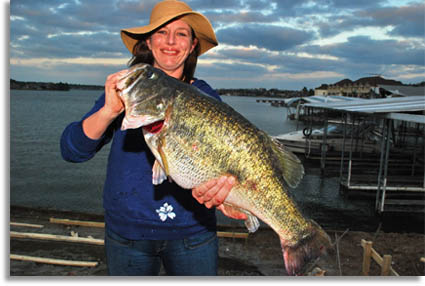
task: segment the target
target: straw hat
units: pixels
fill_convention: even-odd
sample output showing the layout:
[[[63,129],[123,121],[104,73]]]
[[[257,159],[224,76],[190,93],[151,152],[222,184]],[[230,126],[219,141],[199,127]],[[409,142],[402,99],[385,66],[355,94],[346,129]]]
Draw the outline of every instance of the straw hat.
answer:
[[[142,36],[151,32],[166,23],[178,17],[185,22],[194,30],[195,34],[199,41],[200,47],[200,55],[219,44],[217,40],[211,24],[205,16],[192,10],[186,3],[180,1],[170,0],[166,0],[156,4],[151,13],[150,22],[148,25],[140,27],[135,27],[121,30],[121,37],[125,45],[132,54],[133,50],[133,47]]]

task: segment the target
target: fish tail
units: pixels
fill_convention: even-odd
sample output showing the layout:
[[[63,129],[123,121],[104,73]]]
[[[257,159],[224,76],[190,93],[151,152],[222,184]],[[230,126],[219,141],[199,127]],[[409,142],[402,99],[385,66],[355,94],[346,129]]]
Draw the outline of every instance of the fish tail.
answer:
[[[306,267],[310,262],[314,262],[318,258],[324,254],[327,254],[330,249],[331,251],[331,240],[327,234],[318,224],[311,220],[311,230],[310,235],[300,240],[297,244],[290,246],[288,244],[285,240],[281,238],[282,249],[285,265],[286,270],[289,275],[302,275],[305,273]]]

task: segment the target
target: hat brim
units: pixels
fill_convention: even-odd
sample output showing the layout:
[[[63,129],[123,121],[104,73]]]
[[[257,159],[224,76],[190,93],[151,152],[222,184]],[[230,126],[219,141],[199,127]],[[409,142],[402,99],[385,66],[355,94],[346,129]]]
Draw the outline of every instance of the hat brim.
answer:
[[[190,26],[194,30],[195,34],[199,41],[200,47],[200,55],[204,53],[210,49],[218,45],[218,42],[215,36],[215,34],[211,25],[207,18],[201,14],[197,12],[191,11],[184,12],[160,18],[154,22],[149,24],[145,26],[122,29],[120,34],[123,42],[129,51],[133,54],[133,48],[139,40],[146,36],[158,28],[174,19],[180,18]]]

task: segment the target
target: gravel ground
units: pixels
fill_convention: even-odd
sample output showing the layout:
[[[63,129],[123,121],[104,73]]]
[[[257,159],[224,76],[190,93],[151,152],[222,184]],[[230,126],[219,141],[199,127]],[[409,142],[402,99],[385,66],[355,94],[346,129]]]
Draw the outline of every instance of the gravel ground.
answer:
[[[326,230],[332,239],[340,238],[338,244],[339,257],[335,253],[318,261],[314,266],[324,271],[324,276],[357,276],[361,274],[363,250],[360,244],[361,239],[373,241],[373,247],[381,255],[387,254],[392,255],[392,267],[400,276],[425,276],[425,263],[421,262],[420,258],[425,256],[425,235],[415,233],[372,233],[356,231],[332,230]],[[27,261],[11,260],[9,266],[10,276],[102,276],[107,275],[105,258],[103,246],[64,242],[58,242],[32,239],[10,238],[10,253],[24,255],[72,260],[97,261],[98,265],[94,267],[61,266]],[[260,228],[260,230],[244,239],[236,238],[219,238],[219,276],[286,276],[278,236],[268,228]],[[102,221],[100,216],[26,209],[20,208],[11,208],[10,221],[30,223],[44,225],[41,229],[17,226],[11,226],[9,230],[20,232],[33,232],[66,235],[77,232],[79,237],[89,237],[103,239],[104,232],[103,228],[72,226],[50,223],[48,218],[53,217],[81,220]],[[380,275],[380,267],[375,263],[371,263],[370,275]],[[247,232],[243,229],[220,229],[230,232]]]

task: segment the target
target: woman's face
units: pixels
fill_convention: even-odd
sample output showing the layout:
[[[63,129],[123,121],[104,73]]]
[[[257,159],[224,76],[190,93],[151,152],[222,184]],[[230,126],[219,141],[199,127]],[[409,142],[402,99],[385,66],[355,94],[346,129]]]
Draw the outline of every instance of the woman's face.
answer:
[[[186,59],[196,46],[197,39],[192,40],[192,34],[190,26],[182,20],[175,20],[162,27],[158,30],[147,40],[147,44],[152,53],[154,58],[154,62],[153,66],[162,70],[171,76],[180,79],[183,73],[184,65]]]

